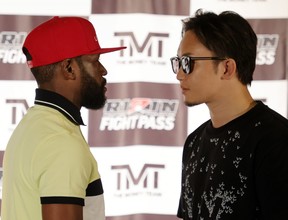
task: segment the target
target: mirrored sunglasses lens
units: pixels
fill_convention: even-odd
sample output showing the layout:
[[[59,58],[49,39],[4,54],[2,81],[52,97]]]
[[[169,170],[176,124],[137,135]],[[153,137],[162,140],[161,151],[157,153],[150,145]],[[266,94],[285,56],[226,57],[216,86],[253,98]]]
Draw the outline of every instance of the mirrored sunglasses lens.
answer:
[[[183,57],[181,61],[181,65],[184,72],[184,73],[189,74],[190,72],[190,68],[191,62],[190,57]]]
[[[179,59],[176,57],[171,60],[173,72],[177,74],[177,73],[179,69]]]

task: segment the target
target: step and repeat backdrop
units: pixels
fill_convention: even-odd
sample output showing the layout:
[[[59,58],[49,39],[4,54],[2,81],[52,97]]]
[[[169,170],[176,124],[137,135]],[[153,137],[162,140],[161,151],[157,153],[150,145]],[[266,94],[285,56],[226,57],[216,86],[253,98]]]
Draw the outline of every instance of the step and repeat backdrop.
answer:
[[[95,27],[101,46],[108,47],[123,45],[127,46],[127,50],[101,55],[101,61],[108,71],[108,100],[103,109],[96,111],[81,110],[86,125],[81,128],[99,165],[104,187],[107,220],[177,220],[176,215],[180,191],[180,183],[182,146],[188,134],[210,117],[206,106],[202,105],[187,109],[182,102],[182,96],[176,77],[172,72],[169,58],[175,56],[181,36],[181,20],[193,14],[199,8],[216,12],[231,10],[238,12],[250,22],[258,37],[257,65],[252,85],[249,89],[255,99],[261,100],[287,118],[288,20],[288,0],[282,0],[147,0],[60,0],[0,0],[0,163],[1,167],[6,145],[12,132],[27,110],[34,102],[35,90],[37,86],[27,66],[21,47],[29,31],[39,24],[54,16],[81,16],[90,20]],[[2,167],[0,174],[2,180]]]

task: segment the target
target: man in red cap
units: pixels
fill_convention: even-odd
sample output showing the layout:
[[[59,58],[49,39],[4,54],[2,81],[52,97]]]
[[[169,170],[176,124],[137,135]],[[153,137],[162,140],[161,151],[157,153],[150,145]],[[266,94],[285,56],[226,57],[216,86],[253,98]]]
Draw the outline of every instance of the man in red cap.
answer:
[[[83,123],[80,112],[81,106],[91,109],[98,109],[104,106],[106,99],[106,80],[103,76],[107,74],[105,67],[98,61],[101,54],[123,49],[126,47],[106,48],[100,47],[94,27],[88,20],[78,17],[55,17],[35,28],[27,37],[23,46],[23,51],[27,59],[28,65],[38,84],[36,91],[35,105],[28,111],[12,134],[5,152],[3,164],[3,188],[1,216],[3,220],[61,220],[105,219],[103,189],[96,161],[90,151],[88,145],[81,132],[80,127]]]

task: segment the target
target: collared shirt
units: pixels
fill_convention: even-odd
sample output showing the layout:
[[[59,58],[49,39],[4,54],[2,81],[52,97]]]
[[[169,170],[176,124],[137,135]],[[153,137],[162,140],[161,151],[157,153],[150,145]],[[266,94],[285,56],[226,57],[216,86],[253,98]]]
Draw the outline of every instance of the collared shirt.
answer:
[[[41,204],[73,204],[83,206],[83,220],[98,219],[105,220],[103,190],[97,163],[90,150],[89,146],[83,136],[79,125],[83,124],[79,109],[65,98],[55,93],[37,88],[36,95],[35,105],[31,107],[16,128],[13,133],[9,141],[4,155],[3,166],[3,188],[1,214],[1,220],[14,220],[19,219],[23,220],[42,219],[41,210]]]
[[[46,90],[40,89],[36,89],[36,93],[35,104],[47,106],[57,110],[67,117],[70,121],[77,125],[84,125],[81,115],[80,110],[72,103],[64,97],[56,93]]]

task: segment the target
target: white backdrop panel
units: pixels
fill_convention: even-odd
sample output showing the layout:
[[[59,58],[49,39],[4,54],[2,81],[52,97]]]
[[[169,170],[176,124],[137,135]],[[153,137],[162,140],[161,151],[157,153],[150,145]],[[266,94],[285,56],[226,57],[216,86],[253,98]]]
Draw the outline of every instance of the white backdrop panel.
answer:
[[[86,16],[91,14],[91,0],[35,0],[0,0],[0,14],[31,15],[51,15],[82,16]]]
[[[225,10],[231,10],[236,12],[246,18],[288,18],[288,0],[190,0],[190,13],[192,16],[197,9],[201,8],[215,12],[219,13]]]
[[[128,147],[106,148],[103,147],[91,148],[92,153],[98,162],[99,169],[104,188],[106,212],[107,216],[115,216],[144,213],[161,214],[168,214],[175,215],[177,211],[180,192],[182,147],[168,147],[146,146],[132,146]]]
[[[101,55],[101,60],[108,72],[107,78],[109,82],[141,82],[177,83],[176,76],[172,71],[170,61],[170,57],[177,55],[178,44],[181,38],[181,21],[182,17],[178,16],[153,15],[145,14],[106,14],[104,15],[91,15],[90,20],[97,31],[99,41],[102,47],[119,46],[121,41],[128,49],[118,52]]]

